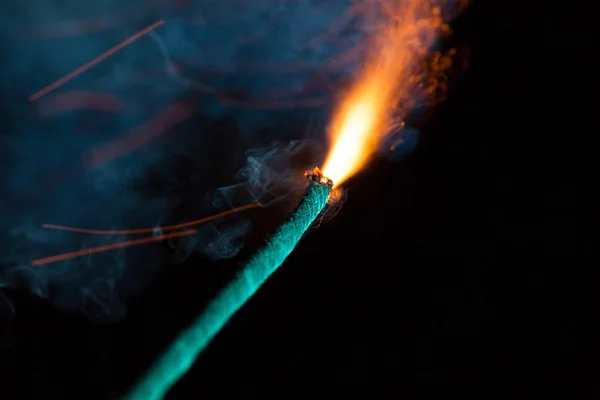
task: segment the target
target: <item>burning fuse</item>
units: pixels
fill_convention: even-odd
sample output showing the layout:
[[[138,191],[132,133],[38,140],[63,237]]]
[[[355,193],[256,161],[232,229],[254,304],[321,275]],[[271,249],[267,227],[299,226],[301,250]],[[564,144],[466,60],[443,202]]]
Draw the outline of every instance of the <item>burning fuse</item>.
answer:
[[[320,184],[325,185],[333,186],[333,181],[327,177],[323,176],[319,168],[315,166],[312,172],[306,171],[303,175],[311,182]]]

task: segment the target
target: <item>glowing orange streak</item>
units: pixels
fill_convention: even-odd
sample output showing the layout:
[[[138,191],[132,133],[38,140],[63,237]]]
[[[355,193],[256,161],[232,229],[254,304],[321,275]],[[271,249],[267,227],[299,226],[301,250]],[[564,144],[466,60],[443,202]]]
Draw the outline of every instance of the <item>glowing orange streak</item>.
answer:
[[[43,224],[42,227],[52,229],[68,231],[80,233],[105,235],[128,234],[134,234],[151,233],[158,230],[163,231],[169,231],[201,224],[236,213],[261,206],[260,202],[251,204],[235,208],[207,217],[193,221],[174,225],[152,228],[147,228],[124,230],[107,230],[85,229],[49,224]]]
[[[191,229],[189,230],[162,235],[115,243],[92,248],[84,249],[78,251],[66,253],[39,259],[32,261],[32,265],[37,266],[54,262],[62,261],[68,259],[105,251],[136,245],[160,241],[171,238],[194,234],[197,230]]]
[[[194,111],[183,100],[172,105],[141,125],[134,128],[125,135],[91,150],[82,159],[82,168],[89,169],[98,167],[143,146],[147,143],[159,137],[170,130],[170,128],[181,123],[193,115]]]
[[[38,104],[38,111],[41,116],[47,116],[63,112],[75,110],[89,110],[110,111],[114,112],[123,110],[124,106],[116,96],[106,93],[100,93],[76,91],[61,93],[51,97],[41,100]]]
[[[139,148],[166,133],[174,126],[184,121],[195,113],[186,105],[185,101],[181,101],[172,105],[162,112],[113,141],[101,145],[89,151],[81,158],[81,162],[76,166],[66,168],[58,171],[51,175],[47,176],[40,182],[36,185],[45,190],[50,190],[70,179],[74,177],[83,170],[90,170],[101,166]]]
[[[164,20],[161,20],[142,30],[126,39],[122,42],[103,53],[94,59],[61,78],[53,83],[30,96],[29,101],[33,102],[48,93],[56,89],[107,58],[123,48],[151,31],[164,24]]]

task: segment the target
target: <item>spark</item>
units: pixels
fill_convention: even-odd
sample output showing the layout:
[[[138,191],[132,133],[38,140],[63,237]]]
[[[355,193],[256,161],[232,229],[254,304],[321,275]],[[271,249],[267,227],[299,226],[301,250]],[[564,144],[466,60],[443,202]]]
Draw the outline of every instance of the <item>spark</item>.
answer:
[[[111,112],[115,112],[124,110],[124,106],[120,100],[115,96],[107,93],[100,93],[80,91],[70,91],[72,92],[61,93],[44,99],[38,102],[38,112],[40,116],[47,116],[56,114],[63,112],[75,110],[95,110]]]
[[[42,227],[46,228],[80,233],[104,235],[135,234],[152,233],[158,231],[170,231],[178,229],[187,228],[191,226],[199,225],[223,217],[250,209],[260,207],[261,203],[253,203],[243,206],[234,208],[208,217],[184,223],[173,225],[159,227],[122,230],[108,230],[86,229],[49,224],[43,224]]]
[[[193,234],[197,232],[194,228],[188,230],[160,235],[115,243],[91,248],[83,249],[76,251],[43,258],[32,261],[32,265],[37,266],[83,256],[89,255],[95,253],[137,245],[160,241],[171,238],[184,236]]]
[[[80,162],[76,165],[67,167],[45,176],[41,181],[36,183],[37,187],[45,191],[51,190],[73,178],[82,172],[92,170],[106,164],[135,150],[136,150],[166,133],[175,126],[183,122],[192,116],[195,111],[183,100],[173,104],[155,116],[116,139],[95,147],[83,155]]]
[[[159,21],[151,25],[126,39],[124,41],[113,47],[87,63],[61,78],[30,96],[28,101],[32,102],[37,100],[43,96],[56,89],[78,76],[117,52],[141,37],[145,35],[164,24],[164,20],[159,20]]]
[[[83,156],[81,166],[85,169],[90,169],[98,167],[129,153],[139,148],[166,133],[173,127],[181,123],[191,117],[195,112],[184,100],[173,104],[154,117],[133,129],[115,140],[99,146],[93,149]]]

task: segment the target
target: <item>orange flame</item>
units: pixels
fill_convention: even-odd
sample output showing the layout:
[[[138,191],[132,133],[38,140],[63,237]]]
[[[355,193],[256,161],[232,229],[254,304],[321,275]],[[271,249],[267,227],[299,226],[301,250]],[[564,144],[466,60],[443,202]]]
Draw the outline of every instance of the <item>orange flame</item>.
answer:
[[[435,5],[432,0],[375,0],[364,18],[371,33],[366,42],[364,64],[354,83],[342,97],[329,127],[330,150],[323,167],[323,174],[334,181],[334,186],[338,186],[361,169],[369,160],[389,130],[394,120],[402,120],[418,102],[434,94],[444,82],[439,75],[450,66],[450,59],[437,54],[435,66],[427,62],[431,47],[440,34],[448,32],[449,28],[443,21],[440,4]]]

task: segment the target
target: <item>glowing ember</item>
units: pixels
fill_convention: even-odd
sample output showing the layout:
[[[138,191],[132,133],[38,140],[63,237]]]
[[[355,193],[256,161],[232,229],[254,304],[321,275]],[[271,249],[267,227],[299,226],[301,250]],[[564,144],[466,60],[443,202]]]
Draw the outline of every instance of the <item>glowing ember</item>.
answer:
[[[448,32],[448,26],[443,22],[440,5],[434,5],[432,0],[377,0],[364,18],[371,33],[367,40],[364,65],[348,92],[343,95],[329,127],[330,151],[323,168],[323,175],[333,180],[334,185],[338,186],[363,167],[375,151],[393,123],[403,119],[421,101],[434,94],[441,84],[440,73],[450,65],[449,57],[433,57],[438,63],[435,67],[429,62],[430,48],[441,33]]]

